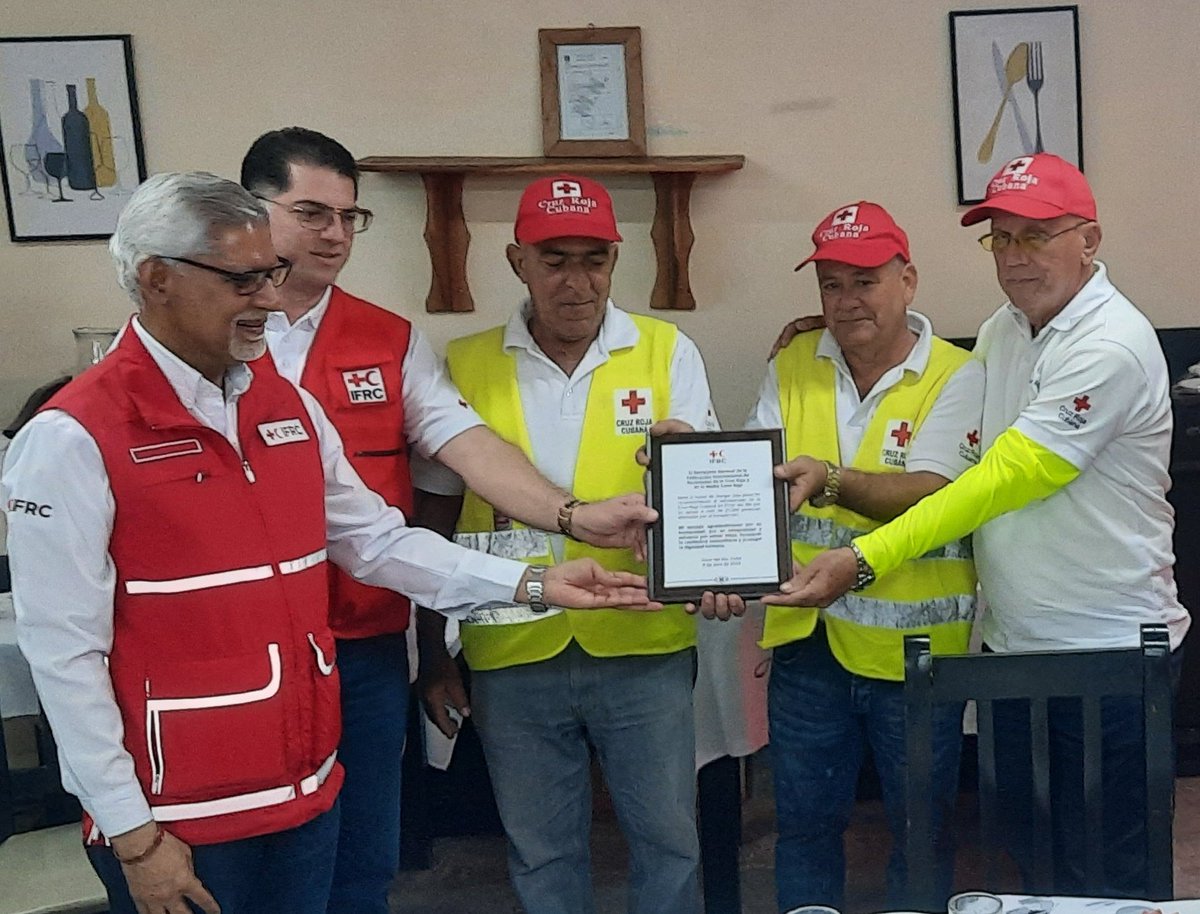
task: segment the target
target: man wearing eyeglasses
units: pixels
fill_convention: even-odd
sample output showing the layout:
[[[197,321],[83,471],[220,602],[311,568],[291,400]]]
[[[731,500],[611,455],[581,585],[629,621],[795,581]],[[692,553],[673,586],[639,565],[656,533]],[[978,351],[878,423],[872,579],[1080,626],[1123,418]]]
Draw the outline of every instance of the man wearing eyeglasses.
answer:
[[[20,644],[57,737],[65,784],[83,805],[89,857],[106,886],[113,914],[184,914],[195,907],[214,914],[325,914],[338,828],[339,661],[328,622],[328,561],[367,582],[401,591],[448,614],[516,600],[590,607],[645,604],[638,578],[579,561],[534,572],[526,565],[461,549],[429,531],[408,527],[402,515],[361,483],[320,405],[263,361],[265,324],[288,268],[275,254],[264,206],[236,184],[208,174],[156,174],[131,195],[110,244],[120,283],[139,308],[112,354],[61,390],[17,435],[7,453],[2,483]]]
[[[998,282],[1010,299],[981,327],[975,352],[986,368],[981,462],[895,520],[809,563],[767,603],[821,606],[928,550],[974,531],[976,568],[988,609],[982,624],[984,648],[1000,652],[1135,646],[1142,622],[1167,624],[1173,650],[1179,647],[1191,620],[1178,600],[1173,574],[1173,512],[1166,499],[1172,422],[1165,360],[1150,322],[1109,280],[1105,266],[1095,258],[1102,236],[1093,194],[1080,170],[1055,155],[1041,153],[1011,160],[992,178],[984,201],[961,217],[964,226],[990,219],[990,230],[979,242],[993,256]],[[1054,842],[1058,893],[1146,897],[1144,763],[1141,702],[1107,699],[1104,712],[1105,883],[1087,885],[1083,876],[1084,807],[1081,782],[1079,710],[1051,708],[1051,786],[1055,796]],[[1002,787],[1015,797],[1030,791],[1028,711],[997,713]],[[1029,824],[1015,820],[1008,825],[1018,862],[1027,874],[1033,867],[1019,839]],[[1014,802],[1005,809],[1031,809],[1031,802]]]
[[[368,486],[410,516],[415,506],[409,453],[444,463],[512,517],[542,528],[561,529],[596,546],[629,545],[652,515],[639,494],[585,505],[543,478],[516,449],[494,435],[460,395],[422,334],[402,317],[348,293],[335,284],[351,253],[355,235],[369,229],[373,214],[357,205],[358,169],[351,152],[335,140],[306,128],[293,127],[266,133],[254,142],[242,162],[241,183],[267,205],[275,250],[295,265],[280,292],[280,311],[267,317],[266,339],[278,371],[316,396],[344,439],[348,458]],[[388,888],[398,868],[401,762],[406,728],[409,670],[405,634],[409,621],[409,602],[390,591],[365,586],[334,571],[331,583],[331,625],[337,638],[342,679],[343,735],[338,754],[347,771],[337,865],[329,909],[332,914],[386,914]],[[437,472],[427,459],[413,462],[427,474]]]

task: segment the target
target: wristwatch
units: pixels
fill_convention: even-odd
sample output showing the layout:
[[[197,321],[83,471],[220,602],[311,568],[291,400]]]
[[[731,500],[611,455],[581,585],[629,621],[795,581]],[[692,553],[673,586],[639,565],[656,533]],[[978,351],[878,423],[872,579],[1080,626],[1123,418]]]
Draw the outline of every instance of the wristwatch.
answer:
[[[525,584],[525,588],[529,606],[534,613],[545,613],[549,608],[544,599],[544,576],[547,570],[547,566],[541,565],[530,565],[528,569],[528,577]]]
[[[875,572],[866,559],[856,543],[850,542],[849,547],[855,556],[857,564],[855,582],[851,589],[856,592],[862,590],[875,582],[876,578]]]
[[[827,470],[827,475],[823,490],[819,493],[810,497],[809,504],[814,507],[821,508],[837,504],[840,493],[841,477],[841,467],[825,459],[824,463]]]

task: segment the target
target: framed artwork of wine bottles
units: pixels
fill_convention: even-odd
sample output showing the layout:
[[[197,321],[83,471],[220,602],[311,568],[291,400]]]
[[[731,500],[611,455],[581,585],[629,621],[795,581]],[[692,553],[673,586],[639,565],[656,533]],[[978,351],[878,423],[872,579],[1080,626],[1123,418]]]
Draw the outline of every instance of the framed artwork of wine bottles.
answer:
[[[146,176],[130,35],[0,38],[0,179],[3,183],[10,236],[15,243],[109,238],[129,194]]]

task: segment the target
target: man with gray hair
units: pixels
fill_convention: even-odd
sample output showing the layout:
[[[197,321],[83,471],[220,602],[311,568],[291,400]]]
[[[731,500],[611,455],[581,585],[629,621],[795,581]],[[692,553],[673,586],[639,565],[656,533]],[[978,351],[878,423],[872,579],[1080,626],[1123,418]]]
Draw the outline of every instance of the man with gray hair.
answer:
[[[291,265],[275,255],[265,208],[241,187],[210,174],[156,175],[133,193],[110,244],[121,282],[139,308],[112,355],[65,387],[12,441],[0,487],[6,501],[18,636],[59,743],[65,786],[82,801],[90,860],[106,885],[112,912],[188,914],[190,902],[210,914],[324,914],[332,875],[342,770],[336,752],[340,723],[335,643],[328,626],[328,560],[360,580],[404,593],[448,614],[497,601],[596,607],[647,606],[643,580],[583,560],[542,570],[459,548],[428,531],[407,527],[403,515],[365,487],[346,459],[340,439],[315,399],[278,375],[263,355],[265,322]]]

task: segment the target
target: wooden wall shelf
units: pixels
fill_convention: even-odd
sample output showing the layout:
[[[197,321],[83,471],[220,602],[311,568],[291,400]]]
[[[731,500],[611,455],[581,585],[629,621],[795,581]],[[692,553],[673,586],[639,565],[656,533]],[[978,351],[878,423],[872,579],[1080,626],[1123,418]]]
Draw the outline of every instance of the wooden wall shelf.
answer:
[[[466,176],[541,175],[563,173],[594,175],[651,175],[657,197],[651,233],[656,255],[657,273],[650,304],[656,310],[693,310],[696,304],[690,288],[688,261],[694,238],[690,221],[690,194],[696,175],[725,173],[743,168],[745,159],[742,155],[712,156],[658,156],[637,158],[398,157],[373,155],[357,162],[363,172],[419,175],[425,185],[427,208],[425,237],[432,265],[432,282],[425,306],[430,313],[474,311],[466,274],[466,256],[470,237],[462,207],[462,190]]]

